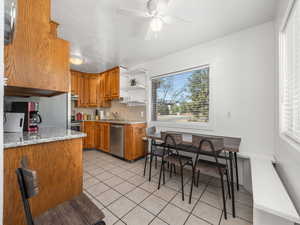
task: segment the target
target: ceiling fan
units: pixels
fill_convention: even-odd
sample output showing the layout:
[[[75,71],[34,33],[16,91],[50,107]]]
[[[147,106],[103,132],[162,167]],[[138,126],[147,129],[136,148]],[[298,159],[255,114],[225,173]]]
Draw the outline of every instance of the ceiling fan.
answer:
[[[117,10],[118,14],[127,16],[131,16],[141,18],[147,19],[149,22],[149,26],[145,39],[148,40],[152,39],[153,37],[156,38],[158,37],[158,33],[162,30],[164,25],[167,24],[171,24],[179,22],[189,22],[189,21],[173,16],[167,14],[167,11],[170,5],[172,0],[148,0],[146,6],[146,11],[141,11],[130,9],[119,9]]]

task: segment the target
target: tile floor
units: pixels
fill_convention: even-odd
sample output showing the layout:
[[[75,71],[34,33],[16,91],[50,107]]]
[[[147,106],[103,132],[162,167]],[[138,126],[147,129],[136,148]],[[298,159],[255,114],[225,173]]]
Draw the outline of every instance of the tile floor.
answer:
[[[201,174],[199,188],[194,188],[192,204],[188,204],[188,197],[190,185],[190,170],[185,170],[185,202],[181,200],[180,176],[174,176],[170,179],[168,173],[166,173],[166,184],[157,191],[158,173],[160,171],[153,166],[152,180],[150,183],[143,175],[144,160],[140,160],[130,163],[97,151],[84,151],[84,191],[92,200],[104,213],[106,217],[105,221],[107,225],[145,225],[149,224],[154,225],[252,225],[252,196],[243,189],[236,193],[237,218],[233,219],[231,215],[231,201],[227,198],[228,218],[226,221],[223,215],[220,184],[218,179]]]

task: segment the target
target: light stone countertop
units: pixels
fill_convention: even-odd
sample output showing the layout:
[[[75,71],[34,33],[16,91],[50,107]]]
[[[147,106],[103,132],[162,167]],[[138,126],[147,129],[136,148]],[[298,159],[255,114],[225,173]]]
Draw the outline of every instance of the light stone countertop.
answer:
[[[40,128],[38,132],[36,133],[22,132],[24,133],[4,133],[4,149],[9,148],[24,146],[38,144],[50,142],[60,141],[65,140],[81,138],[86,137],[86,134],[81,132],[74,131],[69,129],[57,128]]]
[[[133,125],[136,124],[143,124],[148,122],[144,121],[138,121],[122,120],[113,120],[107,119],[103,119],[101,120],[92,120],[78,121],[75,122],[103,122],[115,124],[130,124],[128,125],[133,124]]]

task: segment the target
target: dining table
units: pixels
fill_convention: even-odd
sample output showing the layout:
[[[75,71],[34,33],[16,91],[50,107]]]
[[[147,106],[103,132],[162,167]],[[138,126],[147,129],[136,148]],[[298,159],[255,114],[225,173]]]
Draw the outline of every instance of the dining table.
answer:
[[[232,206],[232,214],[234,218],[236,215],[235,205],[234,184],[234,175],[233,168],[235,168],[236,186],[238,191],[239,189],[238,167],[237,160],[237,154],[239,151],[241,140],[241,138],[237,137],[220,136],[214,135],[210,135],[198,133],[185,132],[173,131],[164,131],[165,133],[174,134],[180,134],[188,136],[199,136],[207,138],[223,138],[224,145],[222,150],[225,154],[218,155],[218,158],[224,159],[229,161],[230,173],[231,190]],[[209,156],[211,155],[211,152],[204,150],[199,150],[199,148],[193,145],[191,141],[184,140],[181,144],[176,145],[176,150],[181,152],[197,154]],[[151,141],[151,145],[164,146],[164,141],[162,138],[160,133],[153,133],[151,134],[147,134],[144,140]],[[173,146],[168,145],[169,148]]]

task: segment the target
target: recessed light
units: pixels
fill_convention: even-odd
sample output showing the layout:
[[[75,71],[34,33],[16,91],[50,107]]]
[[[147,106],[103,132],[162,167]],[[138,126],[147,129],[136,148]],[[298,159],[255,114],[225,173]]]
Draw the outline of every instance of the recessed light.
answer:
[[[84,61],[82,57],[78,56],[71,56],[70,61],[71,64],[75,65],[79,65],[83,64]]]

